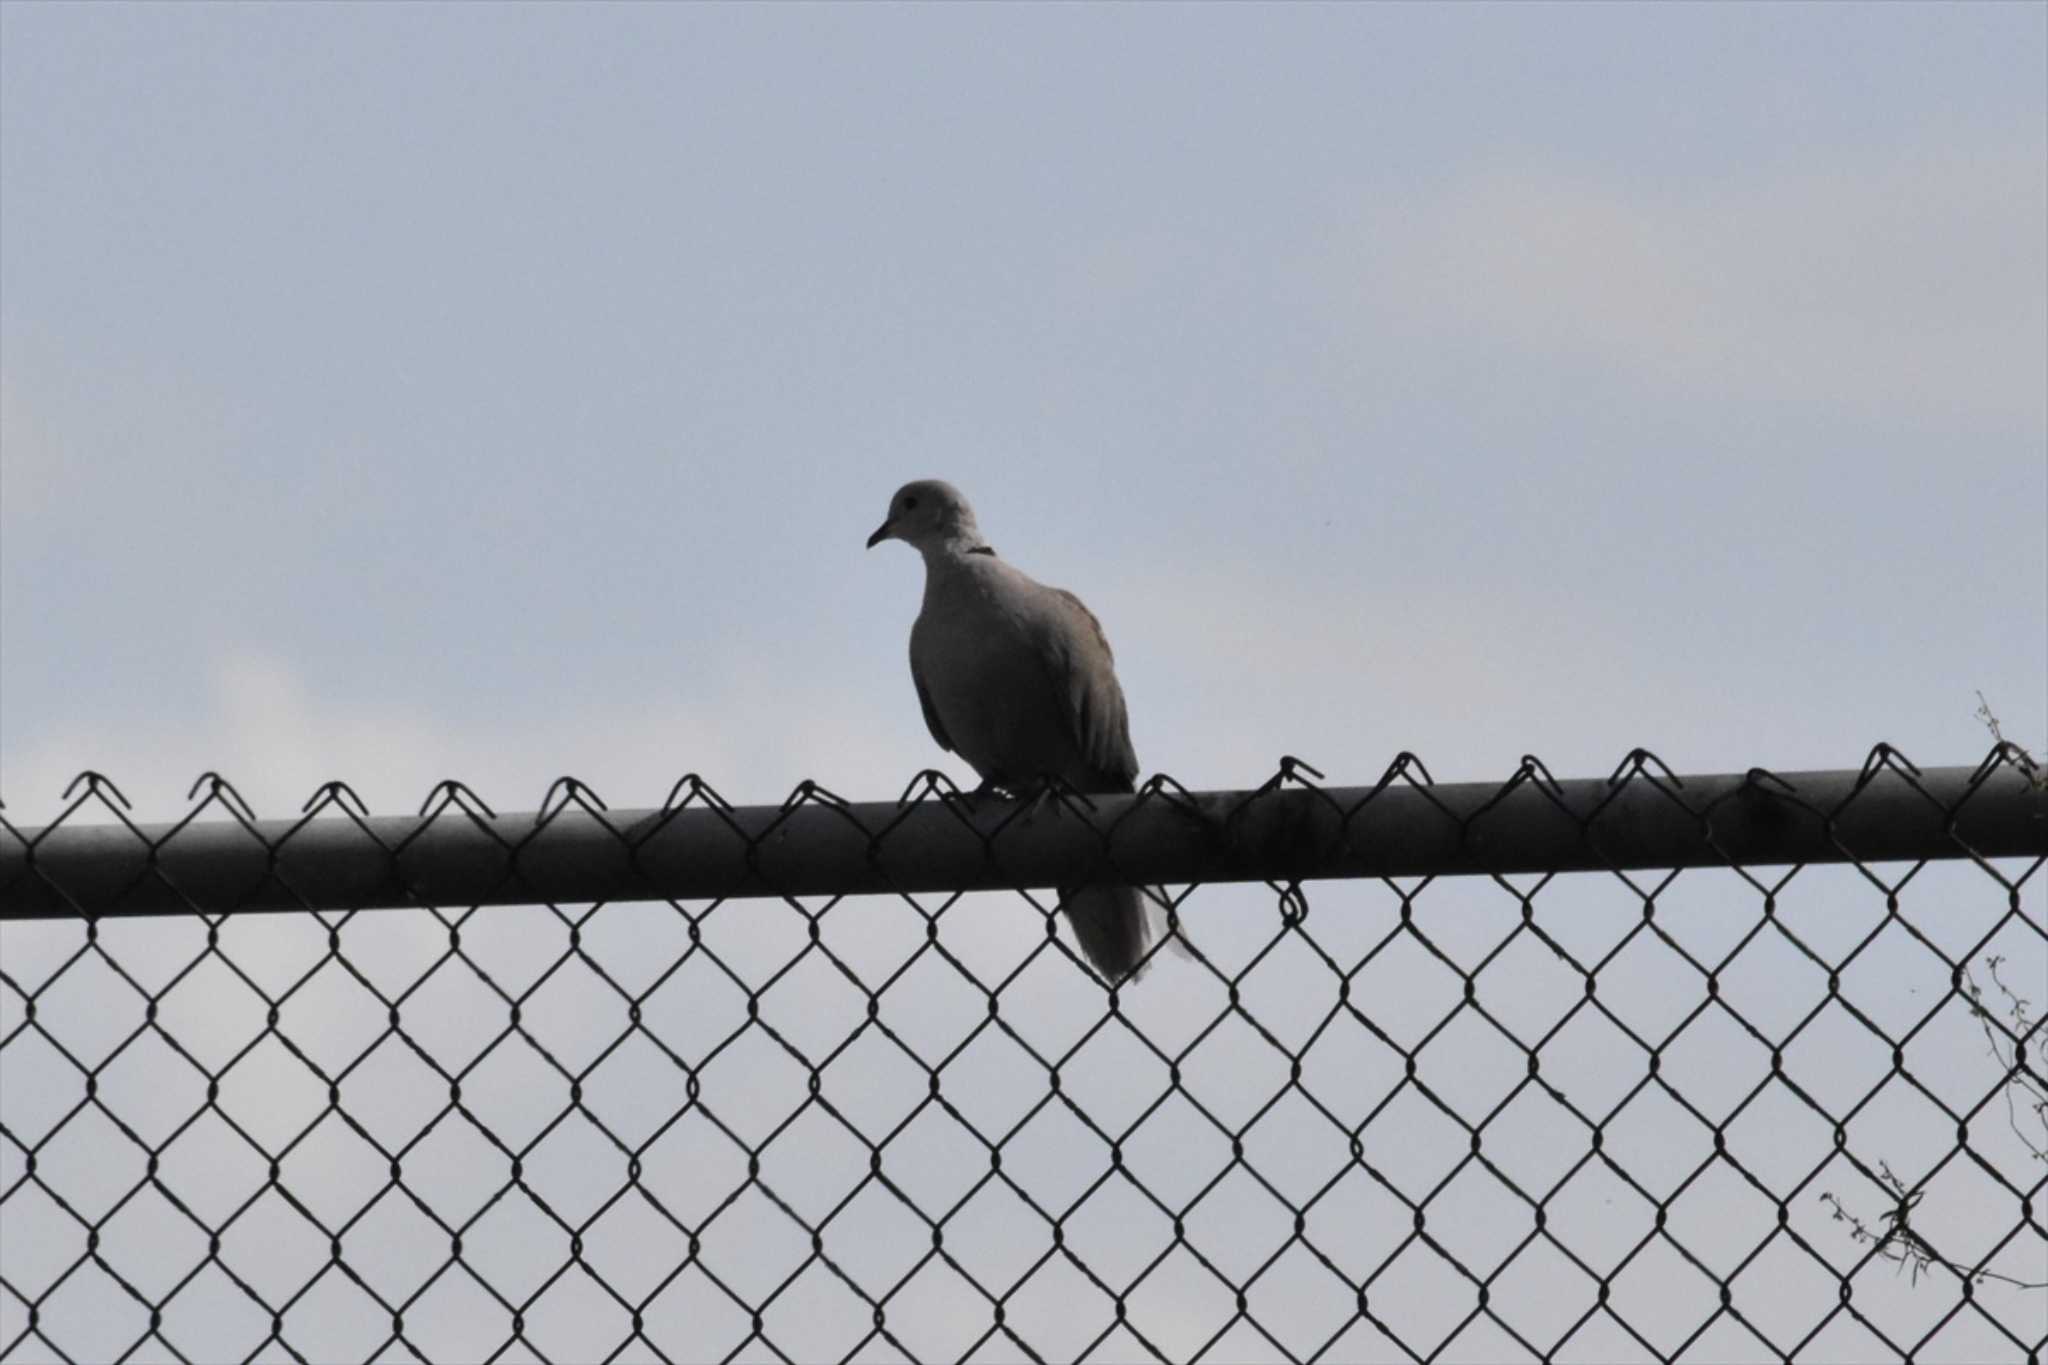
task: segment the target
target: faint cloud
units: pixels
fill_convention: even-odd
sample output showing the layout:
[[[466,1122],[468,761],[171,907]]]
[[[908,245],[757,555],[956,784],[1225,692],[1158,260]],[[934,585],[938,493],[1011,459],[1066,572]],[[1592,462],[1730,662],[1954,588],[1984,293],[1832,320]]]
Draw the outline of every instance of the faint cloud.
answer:
[[[289,816],[322,781],[347,780],[377,814],[409,813],[438,781],[460,778],[499,810],[536,809],[554,778],[575,775],[615,806],[658,806],[677,777],[695,771],[735,802],[778,801],[806,776],[847,786],[852,796],[868,800],[942,756],[874,723],[873,709],[835,689],[779,674],[772,689],[760,686],[761,667],[738,658],[727,682],[702,698],[608,690],[536,703],[509,690],[502,710],[481,696],[399,706],[324,693],[304,672],[271,652],[245,647],[224,653],[210,671],[207,704],[195,723],[171,724],[165,716],[139,710],[86,729],[54,728],[9,749],[0,765],[0,794],[14,823],[32,826],[55,815],[65,785],[88,767],[110,776],[134,803],[141,821],[166,819],[185,809],[186,792],[197,775],[212,770],[231,780],[262,818]]]
[[[1696,397],[1799,402],[1883,416],[1905,414],[2048,427],[2048,191],[2038,146],[1948,147],[1902,151],[1888,159],[1664,185],[1538,165],[1501,166],[1455,179],[1421,200],[1372,216],[1360,303],[1376,333],[1390,325],[1457,347],[1485,344],[1605,367],[1647,384]]]

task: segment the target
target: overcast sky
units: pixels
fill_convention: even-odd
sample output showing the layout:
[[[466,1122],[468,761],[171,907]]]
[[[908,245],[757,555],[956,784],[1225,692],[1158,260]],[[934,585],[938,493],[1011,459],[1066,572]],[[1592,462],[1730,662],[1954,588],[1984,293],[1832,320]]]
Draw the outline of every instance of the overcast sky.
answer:
[[[902,546],[861,549],[899,481],[936,474],[962,486],[1003,555],[1094,605],[1116,645],[1142,764],[1208,787],[1255,784],[1286,751],[1357,782],[1407,747],[1450,777],[1502,776],[1528,750],[1577,775],[1647,744],[1682,770],[1852,765],[1880,738],[1927,762],[1974,762],[1987,738],[1971,715],[1980,688],[2022,741],[2048,734],[2048,12],[2038,6],[1018,9],[7,6],[0,22],[0,421],[0,762],[10,809],[27,819],[80,767],[101,767],[161,812],[199,770],[218,767],[272,807],[342,775],[387,809],[454,773],[517,806],[565,771],[638,805],[693,768],[746,799],[776,798],[805,775],[872,798],[932,761],[903,658],[921,570]]]
[[[336,776],[391,813],[451,775],[520,810],[565,772],[634,807],[696,770],[736,801],[777,800],[802,778],[875,800],[935,763],[905,666],[922,570],[905,547],[861,548],[901,481],[943,476],[966,490],[1000,553],[1093,606],[1115,643],[1141,765],[1204,788],[1257,786],[1286,752],[1359,784],[1411,749],[1443,780],[1503,778],[1531,751],[1564,776],[1603,774],[1639,744],[1681,771],[1853,767],[1881,739],[1932,765],[1980,758],[1979,689],[2020,742],[2048,740],[2048,6],[950,7],[0,5],[0,792],[18,825],[45,819],[80,768],[110,773],[149,820],[175,817],[193,776],[217,768],[273,816]],[[1904,900],[1952,953],[2003,951],[2037,974],[2045,940],[1975,867],[1927,868]],[[1362,976],[1375,1021],[1408,1045],[1459,999],[1454,976],[1407,940]],[[1895,929],[1847,977],[1847,993],[1901,1031],[1949,987],[1946,965]],[[805,1103],[803,1075],[754,1030],[705,1090],[750,1134]],[[1466,969],[1521,922],[1513,893],[1466,878],[1432,886],[1420,921]],[[1293,1043],[1335,1003],[1336,982],[1293,937],[1246,983],[1246,1005]],[[339,1067],[383,1015],[330,963],[285,1008],[286,1032]],[[1544,893],[1540,923],[1594,960],[1640,920],[1641,901],[1612,878],[1571,878]],[[1722,1274],[1771,1228],[1771,1211],[1722,1167],[1674,1215]],[[612,906],[594,918],[586,949],[637,990],[683,948],[668,907]],[[821,1052],[863,1026],[858,997],[813,954],[762,1015]],[[1862,1156],[1923,1170],[1950,1154],[1952,1127],[1899,1083],[1852,1135]],[[349,922],[349,959],[396,992],[446,950],[440,922],[398,912]],[[261,1029],[262,1004],[219,972],[171,992],[164,1018],[209,1058]],[[991,981],[1043,942],[1037,915],[998,895],[951,913],[947,942]],[[1804,873],[1784,917],[1839,956],[1885,904],[1854,872]],[[881,898],[834,911],[825,938],[873,984],[922,944],[922,923]],[[1067,1035],[1103,1005],[1093,981],[1053,960],[1004,992],[1004,1018],[1029,1037]],[[264,989],[282,991],[326,951],[309,916],[233,920],[223,941]],[[984,998],[926,958],[885,1001],[925,1046],[984,1023]],[[1812,961],[1767,935],[1727,997],[1776,1030],[1820,994]],[[38,1002],[43,1027],[114,1048],[141,998],[83,967]],[[1483,985],[1492,1007],[1540,1032],[1583,994],[1528,938]],[[1199,891],[1188,908],[1210,956],[1235,971],[1273,936],[1272,896],[1259,888]],[[104,1093],[149,1134],[170,1130],[204,1086],[166,1053],[116,1064]],[[9,1048],[11,1123],[31,1137],[83,1096],[78,1072],[24,1031]],[[525,908],[481,917],[464,942],[514,990],[563,950],[561,924]],[[814,1107],[766,1173],[806,1211],[862,1173]],[[1754,890],[1703,872],[1660,900],[1672,932],[1727,948],[1760,912]],[[1236,1121],[1274,1085],[1275,1056],[1242,1028],[1191,1064],[1189,1084]],[[796,912],[769,900],[723,914],[711,939],[756,986],[805,942]],[[573,971],[530,1026],[573,1061],[625,1028],[620,1000]],[[1176,1048],[1224,1007],[1219,979],[1170,961],[1129,1008]],[[2012,1227],[2013,1202],[1958,1160],[1925,1206],[1972,1256]],[[1524,1061],[1481,1030],[1426,1056],[1425,1076],[1483,1114]],[[502,1005],[453,969],[405,1007],[413,1032],[453,1057]],[[1309,1079],[1341,1109],[1400,1081],[1396,1054],[1355,1028],[1309,1059]],[[269,1042],[223,1103],[282,1142],[311,1077]],[[1782,1341],[1834,1304],[1835,1283],[1790,1252],[1746,1273]],[[1319,889],[1316,940],[1353,962],[1402,912],[1384,886]],[[1665,1025],[1699,978],[1652,945],[1605,977],[1602,999]],[[1767,1065],[1721,1014],[1682,1048],[1688,1093],[1745,1094]],[[2000,1075],[1959,1007],[1919,1034],[1913,1064],[1979,1099]],[[1221,1138],[1177,1109],[1131,1169],[1191,1199]],[[196,921],[110,925],[100,942],[156,987],[205,945]],[[84,1234],[24,1186],[8,1274],[46,1284]],[[1242,1254],[1289,1224],[1238,1172],[1191,1235]],[[692,1057],[740,1012],[736,988],[692,978],[651,1025]],[[1253,1131],[1254,1157],[1291,1191],[1326,1156],[1332,1129],[1300,1113]],[[45,1178],[118,1193],[135,1152],[101,1130],[50,1144]],[[384,1168],[330,1120],[291,1179],[338,1201]],[[1751,1165],[1831,1134],[1778,1088],[1731,1137]],[[1464,1142],[1421,1109],[1366,1131],[1367,1152],[1395,1176]],[[1818,1087],[1884,1057],[1838,1008],[1789,1064]],[[1231,1296],[1197,1274],[1148,1312],[1170,1354],[1194,1350]],[[546,1072],[471,1087],[508,1133],[548,1122],[569,1101]],[[1042,1094],[1043,1074],[975,1055],[947,1072],[947,1093],[968,1108]],[[1380,1236],[1408,1215],[1355,1171],[1352,1196],[1321,1205],[1326,1247]],[[1669,1106],[1614,1139],[1637,1169],[1669,1173],[1705,1130]],[[1610,1034],[1546,1048],[1548,1073],[1599,1092],[1641,1062]],[[306,1227],[278,1207],[242,1223],[240,1257],[296,1285]],[[9,931],[10,971],[28,992],[73,957],[83,930],[53,923]],[[922,1102],[925,1074],[849,1052],[827,1079],[875,1105]],[[1667,1325],[1713,1312],[1713,1291],[1668,1254],[1635,1287]],[[1075,1067],[1069,1090],[1106,1115],[1164,1082],[1123,1059]],[[1566,1331],[1591,1283],[1553,1264],[1520,1283],[1546,1342]],[[1502,1251],[1522,1204],[1454,1188],[1442,1222]],[[614,1177],[567,1137],[530,1168],[569,1204]],[[1012,1168],[1065,1189],[1103,1154],[1026,1134]],[[684,1205],[724,1191],[735,1147],[660,1155]],[[925,1234],[885,1208],[834,1224],[853,1252],[887,1259]],[[181,1296],[209,1348],[247,1330],[248,1302],[222,1286]],[[1649,1205],[1578,1186],[1584,1235],[1633,1240]],[[1891,1287],[1858,1300],[1909,1340],[1955,1301]],[[134,1306],[104,1283],[71,1298],[76,1330],[132,1340]],[[590,1091],[660,1109],[676,1071],[642,1056]],[[1096,1290],[1044,1279],[1036,1312],[1055,1334],[1107,1309]],[[1111,1202],[1101,1256],[1150,1251],[1164,1215]],[[1497,1151],[1582,1157],[1584,1129],[1530,1117]],[[222,1129],[174,1180],[232,1187],[249,1153]],[[425,1179],[442,1192],[508,1178],[473,1139]],[[1311,1263],[1277,1313],[1304,1334],[1335,1293]],[[351,1253],[404,1270],[429,1242],[394,1221]],[[621,1280],[678,1254],[659,1228],[618,1233]],[[347,1101],[370,1124],[398,1123],[409,1092],[388,1077]],[[1796,1213],[1841,1268],[1861,1254],[1806,1191]],[[1468,1286],[1394,1279],[1389,1300],[1427,1316]],[[489,1241],[549,1269],[567,1253],[522,1224]],[[503,1314],[440,1303],[414,1330],[468,1321],[489,1349]],[[968,1144],[903,1163],[936,1182],[983,1161]],[[1943,1347],[1968,1358],[2004,1349],[1967,1313]],[[991,1205],[981,1243],[1045,1230]],[[298,1311],[339,1332],[367,1319],[340,1299]],[[798,1236],[756,1208],[722,1237]],[[1868,1339],[1840,1337],[1809,1358],[1870,1359]],[[126,1255],[178,1221],[166,1214],[115,1239]],[[839,1330],[792,1296],[788,1331]],[[1566,1354],[1640,1358],[1615,1334]],[[2038,1238],[2009,1249],[2013,1274],[2035,1275]],[[765,1241],[719,1264],[775,1263]]]

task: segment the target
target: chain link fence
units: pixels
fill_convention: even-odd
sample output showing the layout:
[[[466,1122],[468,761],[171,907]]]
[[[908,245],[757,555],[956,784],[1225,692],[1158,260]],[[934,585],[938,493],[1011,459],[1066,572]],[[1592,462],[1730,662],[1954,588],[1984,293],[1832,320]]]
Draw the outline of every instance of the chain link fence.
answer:
[[[973,802],[928,772],[898,802],[852,805],[809,783],[779,807],[735,807],[689,776],[659,811],[616,812],[566,778],[535,813],[499,815],[458,783],[439,786],[416,817],[372,817],[344,784],[323,785],[296,819],[264,821],[210,773],[176,824],[140,825],[111,781],[86,773],[43,825],[0,827],[0,1359],[1747,1360],[2040,1360],[2048,1330],[2048,1091],[2037,1000],[2048,977],[2048,796],[2023,752],[2001,744],[1978,767],[1920,770],[1882,745],[1858,771],[1680,778],[1639,750],[1606,779],[1558,782],[1530,758],[1503,784],[1437,784],[1406,754],[1371,788],[1335,788],[1291,758],[1258,789],[1195,795],[1160,777],[1132,797]],[[1176,934],[1142,978],[1109,991],[1074,954],[1048,887],[1087,878],[1151,886]]]

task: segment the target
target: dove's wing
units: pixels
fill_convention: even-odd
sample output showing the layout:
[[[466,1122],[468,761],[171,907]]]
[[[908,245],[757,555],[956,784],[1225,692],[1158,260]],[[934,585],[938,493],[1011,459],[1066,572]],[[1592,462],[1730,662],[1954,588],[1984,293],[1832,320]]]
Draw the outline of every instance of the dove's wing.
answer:
[[[1074,746],[1098,778],[1103,790],[1130,790],[1140,769],[1129,735],[1126,703],[1115,674],[1113,653],[1097,618],[1073,593],[1058,589],[1042,589],[1050,627],[1047,633],[1046,666],[1059,698]]]

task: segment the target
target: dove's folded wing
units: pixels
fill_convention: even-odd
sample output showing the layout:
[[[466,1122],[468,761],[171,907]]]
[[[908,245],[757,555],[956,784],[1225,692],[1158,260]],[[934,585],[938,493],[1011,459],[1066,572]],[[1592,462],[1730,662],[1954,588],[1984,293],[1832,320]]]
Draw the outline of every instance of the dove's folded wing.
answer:
[[[1125,700],[1115,674],[1113,653],[1097,618],[1075,595],[1062,589],[1047,589],[1048,626],[1045,655],[1049,674],[1060,695],[1074,745],[1097,776],[1101,790],[1130,790],[1140,768],[1130,738]]]

